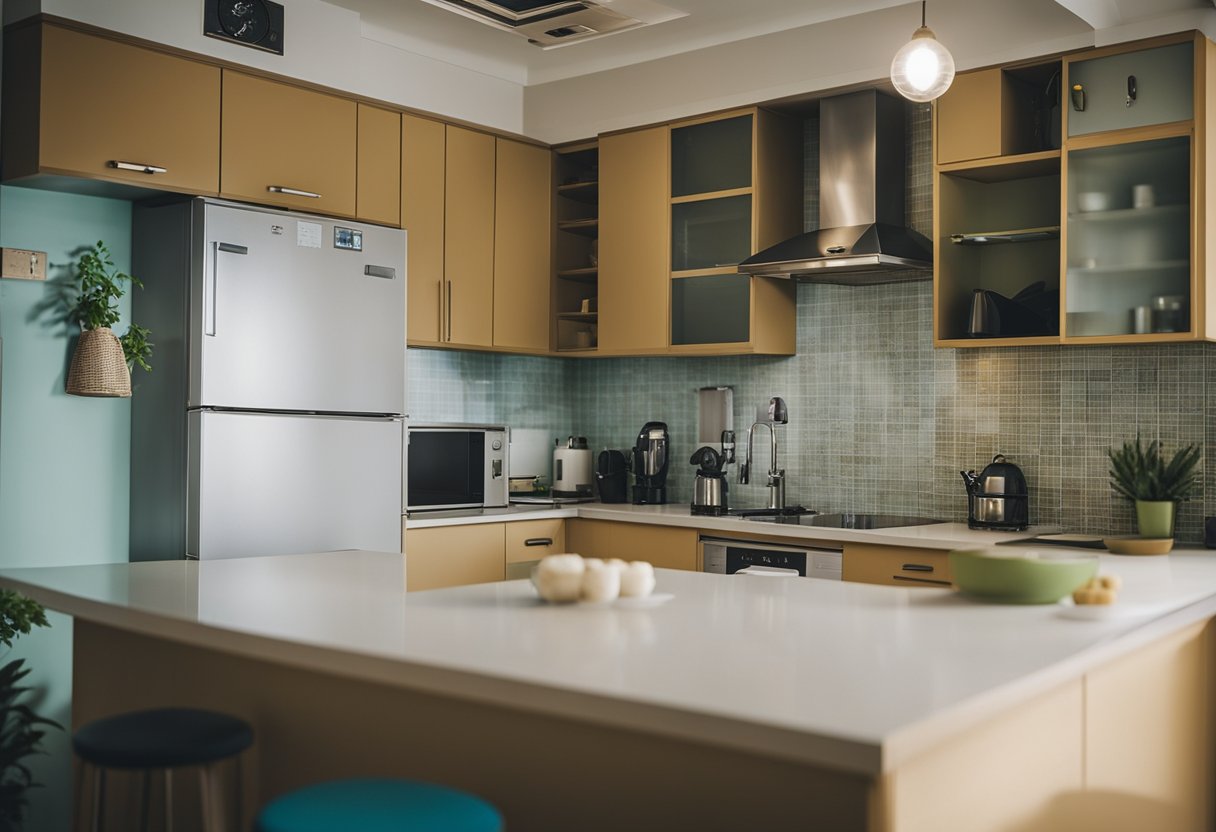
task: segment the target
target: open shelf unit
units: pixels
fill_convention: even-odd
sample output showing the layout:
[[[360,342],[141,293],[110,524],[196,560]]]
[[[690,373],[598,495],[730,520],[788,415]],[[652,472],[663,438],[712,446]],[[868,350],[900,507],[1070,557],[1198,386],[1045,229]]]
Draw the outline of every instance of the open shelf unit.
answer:
[[[553,342],[559,352],[594,352],[598,342],[598,248],[599,226],[599,166],[598,145],[594,140],[561,146],[554,149],[554,214],[555,220],[553,297],[554,321]]]

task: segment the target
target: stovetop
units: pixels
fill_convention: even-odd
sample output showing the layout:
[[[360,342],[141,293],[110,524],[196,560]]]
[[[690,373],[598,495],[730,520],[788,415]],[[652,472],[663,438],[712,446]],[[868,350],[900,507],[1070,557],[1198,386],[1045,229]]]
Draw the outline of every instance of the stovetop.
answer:
[[[808,512],[803,513],[775,515],[771,514],[744,515],[744,519],[756,522],[831,528],[868,530],[905,527],[935,524],[945,522],[940,520],[930,518],[883,514],[847,513],[838,513],[822,514]]]

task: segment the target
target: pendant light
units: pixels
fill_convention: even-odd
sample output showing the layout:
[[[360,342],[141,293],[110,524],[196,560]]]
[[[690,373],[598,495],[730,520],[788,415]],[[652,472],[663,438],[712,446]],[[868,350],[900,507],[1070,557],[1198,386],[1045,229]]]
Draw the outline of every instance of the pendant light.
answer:
[[[897,51],[891,65],[891,80],[897,91],[907,99],[918,102],[927,102],[938,98],[951,86],[955,73],[954,61],[948,50],[936,39],[933,32],[925,24],[925,0],[922,0],[922,24],[913,34],[911,40]]]

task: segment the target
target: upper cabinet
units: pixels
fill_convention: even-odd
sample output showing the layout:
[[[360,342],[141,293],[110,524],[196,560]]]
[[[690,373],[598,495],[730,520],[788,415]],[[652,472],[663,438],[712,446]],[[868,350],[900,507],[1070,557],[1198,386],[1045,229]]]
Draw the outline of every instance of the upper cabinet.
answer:
[[[598,143],[593,141],[561,146],[553,151],[553,205],[554,227],[553,247],[554,277],[552,299],[554,310],[553,338],[555,350],[559,352],[590,352],[597,349],[600,339],[600,250],[606,250],[600,243],[604,201],[600,187],[601,167]]]
[[[551,152],[546,148],[498,137],[496,141],[494,231],[493,342],[496,347],[541,352],[548,351],[550,340],[551,222]]]
[[[446,340],[446,282],[444,270],[446,131],[444,123],[406,114],[402,116],[401,205],[402,225],[407,232],[407,343],[436,347]]]
[[[445,205],[445,241],[444,246],[445,276],[444,297],[446,342],[453,345],[491,347],[494,340],[494,246],[496,149],[494,136],[448,124],[446,132]]]
[[[359,103],[357,109],[357,159],[356,214],[359,218],[389,226],[399,226],[401,222],[401,133],[402,117],[399,113]]]
[[[1129,343],[1193,340],[1214,337],[1207,312],[1211,274],[1205,231],[1215,190],[1206,186],[1207,134],[1205,88],[1213,68],[1213,45],[1201,36],[1188,34],[1074,54],[1057,61],[963,73],[936,111],[935,276],[934,336],[937,346]]]
[[[795,350],[795,286],[789,281],[738,274],[737,264],[756,251],[802,232],[802,130],[799,122],[756,107],[745,111],[671,125],[670,134],[670,173],[669,188],[670,348],[672,352],[793,354]]]
[[[358,115],[355,101],[226,69],[223,73],[221,184],[221,195],[235,199],[340,216],[356,216],[356,162],[358,143]]]
[[[3,180],[8,181],[40,175],[72,176],[149,188],[213,195],[219,191],[220,107],[220,68],[50,24],[16,26],[6,30],[4,48]]]

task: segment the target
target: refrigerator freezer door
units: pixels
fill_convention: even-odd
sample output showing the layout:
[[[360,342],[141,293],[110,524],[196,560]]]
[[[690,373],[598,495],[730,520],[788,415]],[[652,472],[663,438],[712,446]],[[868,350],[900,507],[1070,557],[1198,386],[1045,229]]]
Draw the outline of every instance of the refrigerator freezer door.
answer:
[[[392,419],[328,417],[321,416],[197,411],[189,413],[189,484],[187,554],[202,559],[317,552],[353,548],[401,552],[402,459],[403,421]]]
[[[404,413],[405,341],[405,234],[400,230],[285,213],[203,203],[202,253],[192,270],[191,343],[197,357],[191,378],[189,407],[399,414]]]

